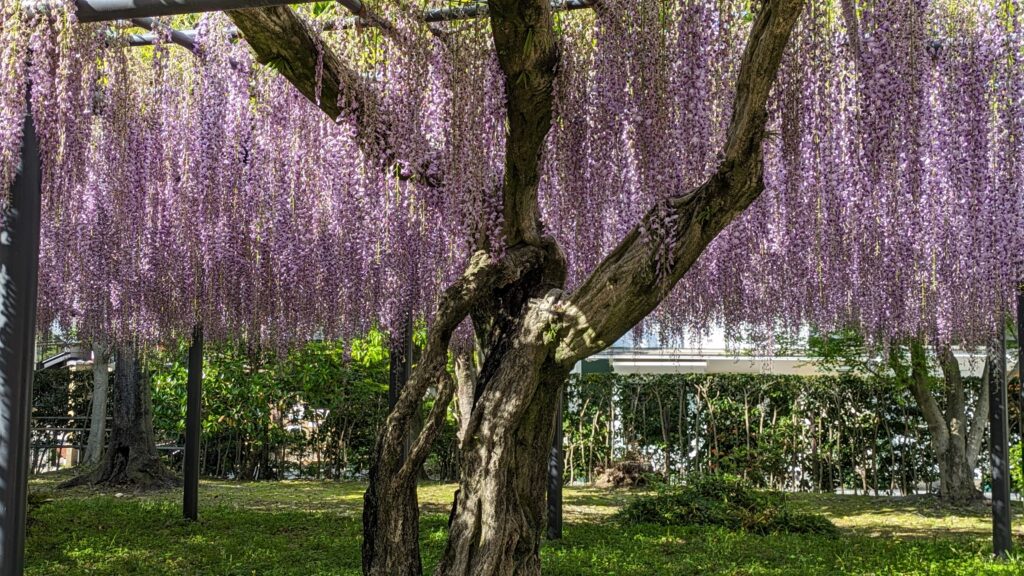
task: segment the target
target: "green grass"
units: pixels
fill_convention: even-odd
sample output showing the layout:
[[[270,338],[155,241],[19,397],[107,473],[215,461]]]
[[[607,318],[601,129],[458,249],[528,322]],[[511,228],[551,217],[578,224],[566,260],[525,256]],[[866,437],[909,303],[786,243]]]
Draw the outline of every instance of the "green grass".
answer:
[[[141,496],[79,489],[54,493],[54,500],[33,510],[27,548],[28,576],[118,575],[265,576],[357,575],[360,571],[360,517],[363,486],[357,483],[306,482],[244,483],[205,481],[201,485],[200,521],[194,524],[180,519],[180,493],[173,491]],[[987,508],[963,510],[937,507],[931,498],[883,499],[847,496],[793,495],[794,508],[826,514],[841,530],[840,537],[786,534],[762,536],[718,529],[645,525],[622,527],[608,518],[634,495],[624,492],[567,488],[565,539],[546,543],[542,551],[545,575],[785,575],[888,574],[937,575],[1024,574],[1024,558],[1005,563],[991,562]],[[424,559],[428,569],[436,562],[444,543],[447,512],[454,486],[431,484],[420,489]],[[50,493],[58,477],[49,476],[32,480],[32,490]],[[1018,515],[1015,526],[1019,546],[1024,546],[1020,528],[1024,519]]]

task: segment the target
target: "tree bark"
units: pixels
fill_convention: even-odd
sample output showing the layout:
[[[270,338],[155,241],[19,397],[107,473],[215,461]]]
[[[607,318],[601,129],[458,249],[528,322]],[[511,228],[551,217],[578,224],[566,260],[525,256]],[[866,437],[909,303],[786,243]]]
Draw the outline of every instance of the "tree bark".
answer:
[[[161,462],[157,453],[153,423],[151,390],[136,346],[128,343],[116,347],[116,361],[113,384],[111,389],[112,411],[112,422],[109,439],[101,465],[91,473],[69,481],[65,486],[72,486],[85,483],[127,487],[142,490],[166,488],[176,485],[179,481]]]
[[[443,576],[540,574],[539,543],[545,526],[545,483],[557,399],[575,362],[610,345],[658,305],[718,233],[764,190],[762,144],[766,131],[766,104],[791,32],[804,4],[803,0],[765,0],[759,4],[737,78],[736,97],[719,167],[703,185],[669,195],[649,212],[572,296],[563,295],[567,264],[559,247],[545,235],[537,198],[541,156],[552,119],[553,85],[559,57],[549,0],[489,0],[489,15],[498,61],[505,78],[508,131],[502,189],[505,246],[496,260],[483,251],[475,253],[463,277],[442,294],[422,357],[378,437],[364,504],[363,572],[373,576],[417,576],[421,574],[415,470],[423,463],[456,388],[446,367],[453,330],[470,315],[482,345],[482,361],[461,443],[462,476],[452,515],[448,542],[436,573]],[[286,7],[234,11],[229,13],[263,62],[272,63],[307,97],[314,100],[317,55],[324,53],[319,106],[333,117],[346,115],[354,121],[363,150],[387,167],[398,162],[398,145],[387,132],[387,123],[364,123],[360,117],[376,105],[366,82],[322,47],[314,32]],[[432,386],[439,393],[425,426],[404,458],[401,450],[411,436],[409,424]],[[436,181],[430,166],[410,166],[408,171],[428,184]]]
[[[456,395],[456,400],[458,411],[458,426],[457,437],[461,448],[473,410],[477,380],[477,370],[472,351],[466,351],[456,355],[454,365],[457,390]]]
[[[503,575],[540,574],[540,539],[546,524],[546,505],[547,465],[553,434],[557,402],[552,402],[565,384],[569,371],[557,365],[530,361],[537,350],[525,349],[518,361],[504,363],[500,376],[490,382],[490,393],[480,402],[472,420],[468,440],[463,447],[464,469],[448,543],[436,574],[442,576],[485,574]]]
[[[107,426],[107,404],[109,373],[109,354],[106,346],[101,343],[93,343],[92,349],[93,355],[93,384],[90,420],[90,427],[84,461],[89,465],[95,465],[101,460]]]
[[[908,384],[928,425],[933,453],[938,463],[940,480],[940,496],[944,501],[954,504],[968,504],[981,499],[982,495],[974,484],[974,465],[968,457],[969,450],[964,383],[957,361],[950,348],[945,347],[938,351],[939,363],[942,370],[946,399],[944,412],[931,390],[926,349],[920,341],[915,341],[910,344],[911,368]],[[976,409],[982,407],[981,398]],[[977,411],[974,418],[977,426]]]

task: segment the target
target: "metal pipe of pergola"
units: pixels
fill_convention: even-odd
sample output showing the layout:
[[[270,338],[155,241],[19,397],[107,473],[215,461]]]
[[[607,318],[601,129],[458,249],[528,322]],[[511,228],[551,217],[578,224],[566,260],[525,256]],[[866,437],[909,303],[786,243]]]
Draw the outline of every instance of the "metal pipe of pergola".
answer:
[[[155,17],[250,8],[259,8],[311,2],[316,0],[76,0],[76,14],[79,22],[95,22]],[[44,10],[53,4],[52,0],[33,0],[22,5],[30,9]]]
[[[256,8],[305,3],[310,3],[316,0],[76,0],[77,18],[79,22],[93,22],[134,19],[250,8]],[[432,23],[480,18],[489,16],[488,5],[482,2],[458,7],[440,8],[424,10],[422,17],[424,22]],[[552,11],[567,11],[590,8],[597,0],[552,0],[551,5]],[[357,16],[364,14],[365,6],[360,0],[339,0],[337,1]],[[53,0],[30,0],[23,5],[30,9],[43,10],[53,4]]]
[[[431,9],[423,12],[423,21],[427,23],[436,23],[487,17],[489,13],[487,4],[481,3],[452,8]],[[327,31],[352,28],[357,25],[374,26],[373,20],[364,20],[366,6],[359,0],[338,0],[339,4],[347,8],[355,17],[336,22],[325,22],[322,30]],[[553,11],[568,11],[591,8],[596,0],[554,0],[551,5]],[[148,46],[159,42],[161,38],[156,34],[134,34],[128,37],[128,46]],[[192,49],[184,42],[193,43],[196,31],[190,30],[173,30],[172,42]],[[228,33],[233,38],[239,35],[237,28],[228,28]],[[98,0],[79,0],[83,1],[100,1]],[[272,4],[262,4],[267,7]],[[144,25],[148,29],[153,29]]]
[[[170,32],[170,38],[172,42],[189,50],[195,50],[194,38],[194,34],[187,34],[182,31],[172,29]],[[153,18],[134,18],[130,21],[137,26],[144,28],[153,32],[157,32],[158,22]],[[159,35],[153,34],[154,40]]]

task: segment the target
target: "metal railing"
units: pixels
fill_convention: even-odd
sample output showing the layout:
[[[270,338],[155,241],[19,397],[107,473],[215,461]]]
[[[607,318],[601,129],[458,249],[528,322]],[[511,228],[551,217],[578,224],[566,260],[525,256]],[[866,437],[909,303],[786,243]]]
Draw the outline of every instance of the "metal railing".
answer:
[[[35,474],[53,471],[80,464],[87,446],[91,418],[87,416],[37,416],[32,418],[32,424],[30,437],[31,465],[30,473]],[[158,444],[157,450],[168,455],[183,450],[185,447],[172,444]],[[108,425],[104,433],[108,434],[111,417],[107,417]],[[46,422],[54,422],[58,425],[47,425]],[[82,421],[84,425],[73,425]]]

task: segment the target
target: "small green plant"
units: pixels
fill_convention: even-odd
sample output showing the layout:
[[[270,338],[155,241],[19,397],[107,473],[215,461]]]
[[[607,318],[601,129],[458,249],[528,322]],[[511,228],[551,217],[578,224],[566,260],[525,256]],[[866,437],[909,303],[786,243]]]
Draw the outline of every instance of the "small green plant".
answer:
[[[708,474],[689,476],[684,485],[663,490],[654,495],[640,498],[626,505],[617,515],[620,521],[629,524],[642,524],[718,526],[763,534],[780,533],[805,533],[828,534],[837,532],[835,526],[827,519],[819,515],[790,511],[783,493],[755,489],[750,483],[738,477],[724,474]]]

